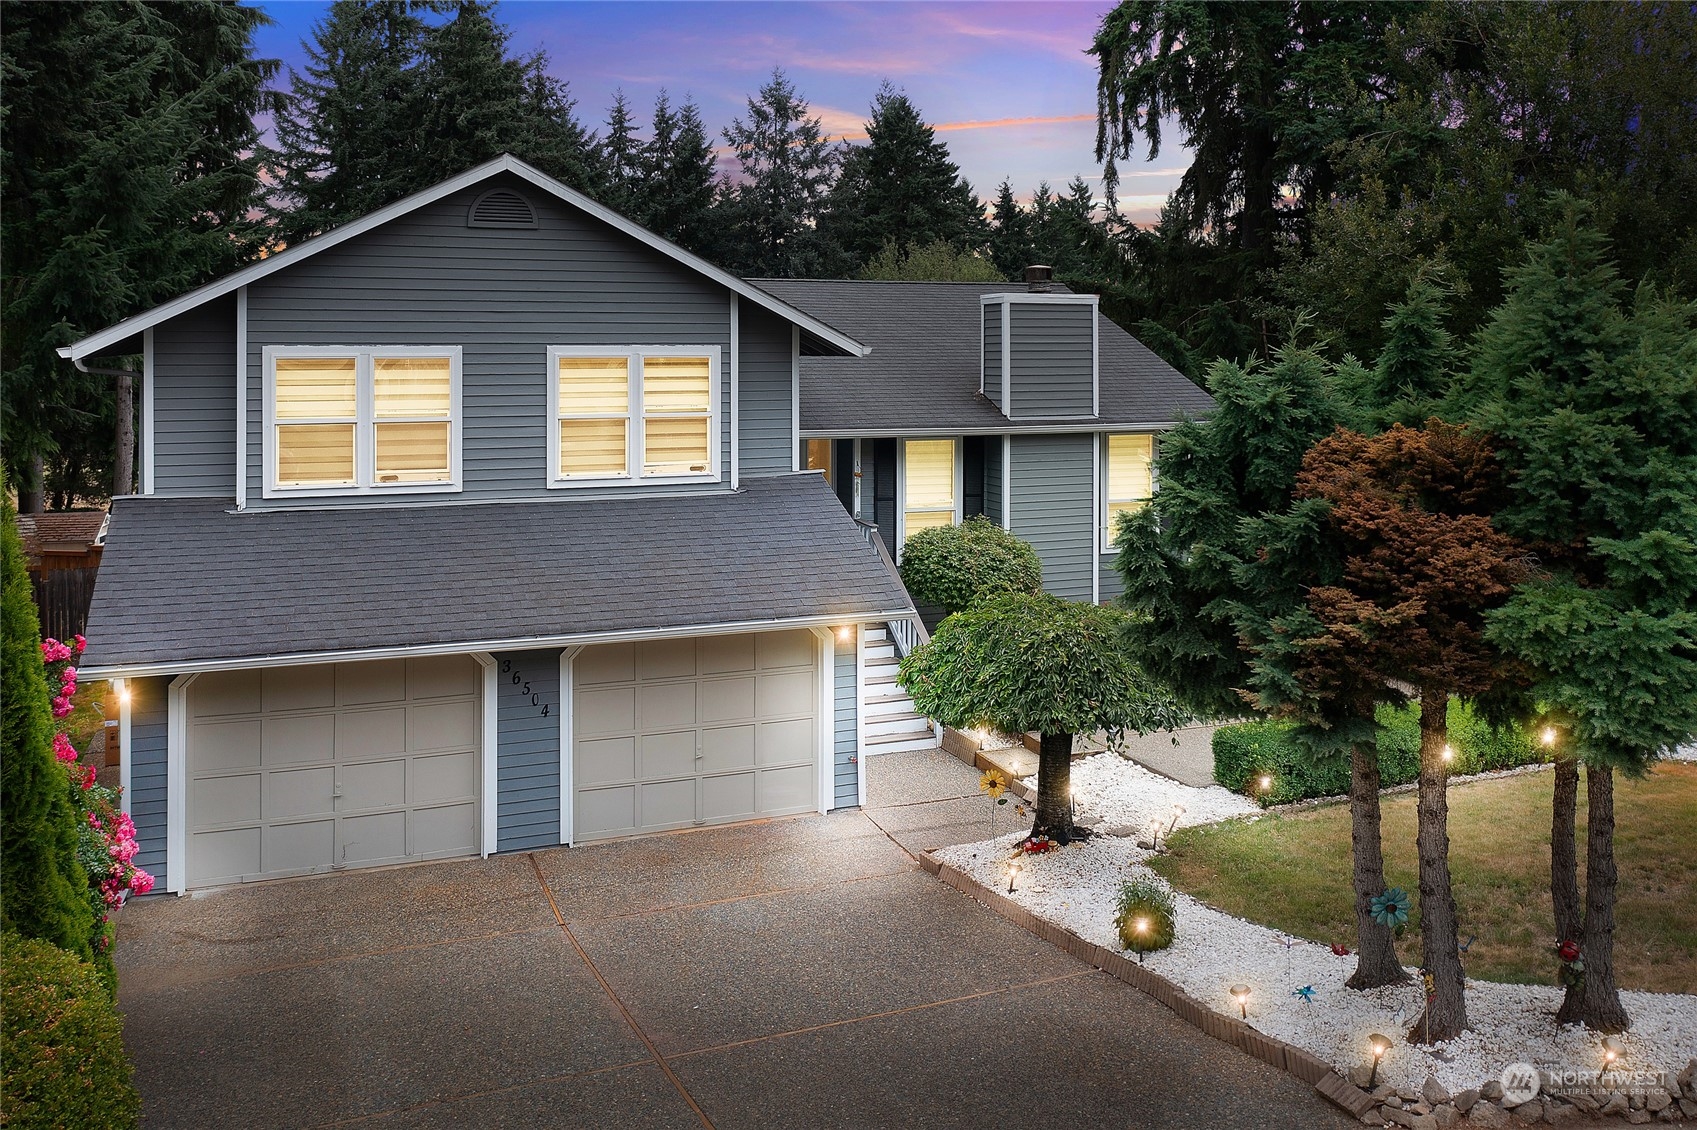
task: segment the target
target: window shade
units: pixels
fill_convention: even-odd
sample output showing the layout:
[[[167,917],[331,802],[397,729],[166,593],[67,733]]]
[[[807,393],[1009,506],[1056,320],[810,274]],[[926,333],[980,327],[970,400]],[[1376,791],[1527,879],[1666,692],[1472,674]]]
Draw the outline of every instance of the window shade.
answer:
[[[274,416],[279,419],[354,419],[357,414],[357,363],[354,357],[340,358],[279,358],[276,363]]]

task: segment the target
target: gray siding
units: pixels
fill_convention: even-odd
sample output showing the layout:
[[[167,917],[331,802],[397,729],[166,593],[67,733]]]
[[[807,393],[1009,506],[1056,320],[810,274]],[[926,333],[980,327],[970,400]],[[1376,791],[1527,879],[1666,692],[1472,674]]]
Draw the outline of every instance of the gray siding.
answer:
[[[1114,568],[1115,553],[1102,554],[1099,560],[1100,575],[1099,582],[1099,603],[1107,604],[1112,602],[1122,595],[1124,588],[1121,576]]]
[[[248,504],[254,508],[297,505],[294,500],[263,500],[263,347],[270,345],[458,345],[462,347],[463,475],[460,499],[537,498],[584,493],[548,491],[546,348],[550,345],[717,345],[721,348],[720,405],[721,474],[728,480],[730,292],[516,178],[494,178],[401,218],[249,286],[248,413]],[[471,200],[497,185],[521,192],[539,214],[536,230],[466,227]],[[727,489],[724,484],[609,487],[623,497],[632,493]],[[311,505],[369,505],[370,496],[313,499]],[[393,495],[395,501],[441,502],[442,495]]]
[[[792,333],[790,323],[748,302],[742,302],[739,317],[740,356],[738,377],[740,394],[739,416],[740,438],[739,460],[740,474],[750,476],[791,472],[797,444],[793,415],[794,369],[792,359]]]
[[[1011,436],[1011,529],[1016,535],[1032,543],[1042,561],[1045,590],[1068,600],[1090,600],[1097,556],[1094,535],[1094,437],[1088,434],[1056,435],[1015,435]]]
[[[236,368],[235,298],[224,297],[158,325],[153,333],[153,437],[154,493],[162,495],[211,495],[233,498],[235,477],[235,372]]]
[[[497,710],[497,850],[502,851],[557,845],[560,841],[561,800],[560,791],[560,669],[558,649],[496,654],[498,685]]]
[[[998,523],[1002,522],[1004,509],[1002,496],[1003,484],[1003,436],[994,435],[985,437],[984,460],[984,513],[986,517]]]
[[[1003,306],[999,303],[982,305],[983,335],[982,378],[983,390],[989,400],[1001,409],[1003,371],[1002,366],[1002,324]]]
[[[1010,331],[1011,345],[1010,403],[1005,409],[1010,418],[1091,416],[1095,414],[1094,307],[1083,304],[1013,302]]]
[[[131,777],[129,807],[139,847],[134,863],[154,876],[157,891],[168,890],[169,881],[166,871],[167,823],[167,747],[168,679],[160,678],[130,679],[131,701],[130,748],[122,751],[121,756],[129,761]]]
[[[858,708],[856,642],[852,639],[848,641],[836,640],[833,665],[834,725],[834,808],[855,807],[859,802],[858,780],[859,758],[857,727],[857,712]]]

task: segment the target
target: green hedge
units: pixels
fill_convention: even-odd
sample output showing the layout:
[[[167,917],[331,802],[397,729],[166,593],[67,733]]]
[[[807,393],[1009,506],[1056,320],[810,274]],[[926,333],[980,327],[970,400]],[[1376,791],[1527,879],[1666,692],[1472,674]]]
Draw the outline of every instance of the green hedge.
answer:
[[[8,1128],[75,1127],[96,1130],[135,1127],[141,1109],[122,1041],[121,1019],[95,967],[48,943],[7,932],[0,939],[0,1002],[4,1015],[0,1030],[0,1091],[4,1096],[0,1125]]]
[[[917,604],[939,607],[950,613],[966,610],[979,599],[1014,593],[1035,593],[1041,590],[1042,566],[1034,547],[980,515],[967,518],[963,524],[922,529],[909,537],[902,548],[901,578]]]
[[[1213,737],[1214,778],[1221,785],[1250,796],[1266,807],[1314,797],[1347,795],[1351,768],[1343,756],[1316,761],[1292,738],[1293,723],[1256,721],[1219,727]],[[1495,732],[1463,702],[1452,700],[1448,710],[1449,742],[1456,754],[1452,772],[1464,774],[1501,770],[1548,760],[1530,733],[1517,726]],[[1377,711],[1379,762],[1384,787],[1414,782],[1418,777],[1419,727],[1417,707],[1382,707]],[[1262,791],[1258,780],[1265,775],[1271,778],[1271,787]]]

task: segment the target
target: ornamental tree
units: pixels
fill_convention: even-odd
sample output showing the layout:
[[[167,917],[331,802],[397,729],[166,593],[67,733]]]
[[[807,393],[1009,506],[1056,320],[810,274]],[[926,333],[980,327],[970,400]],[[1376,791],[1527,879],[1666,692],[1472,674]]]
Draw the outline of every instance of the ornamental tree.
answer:
[[[1417,845],[1419,864],[1423,971],[1430,977],[1425,1011],[1409,1033],[1414,1042],[1442,1042],[1467,1028],[1456,914],[1448,863],[1447,804],[1447,704],[1452,695],[1503,701],[1525,686],[1521,668],[1484,638],[1484,614],[1504,603],[1525,573],[1523,545],[1492,527],[1491,515],[1501,496],[1501,476],[1491,449],[1479,432],[1431,418],[1420,430],[1398,424],[1375,438],[1342,429],[1307,453],[1297,483],[1297,496],[1327,503],[1326,521],[1343,552],[1343,573],[1334,584],[1313,586],[1305,598],[1317,634],[1292,640],[1297,651],[1309,651],[1326,676],[1363,684],[1413,686],[1420,702],[1421,734]]]
[[[1040,736],[1038,795],[1032,836],[1045,835],[1062,845],[1084,834],[1071,823],[1070,766],[1075,734],[1106,731],[1112,739],[1129,729],[1144,732],[1181,725],[1189,717],[1139,670],[1120,641],[1125,614],[1114,609],[1042,594],[1013,594],[986,599],[945,619],[931,640],[902,660],[898,680],[922,714],[955,728],[990,727],[1009,733],[1037,732]]]
[[[1554,232],[1510,275],[1510,293],[1482,333],[1467,389],[1477,418],[1493,431],[1507,475],[1508,500],[1498,517],[1499,527],[1544,545],[1537,573],[1487,619],[1490,641],[1534,668],[1536,697],[1549,706],[1586,771],[1588,813],[1582,936],[1583,977],[1570,985],[1557,1019],[1605,1031],[1623,1031],[1631,1022],[1619,999],[1613,963],[1617,869],[1613,854],[1615,772],[1641,776],[1662,752],[1697,736],[1697,309],[1642,289],[1629,306],[1602,237],[1590,229],[1584,210],[1568,201]],[[1575,902],[1574,778],[1556,795],[1553,889]],[[1572,928],[1572,905],[1562,917]]]
[[[982,598],[1017,593],[1033,594],[1042,590],[1041,562],[1033,546],[981,515],[970,517],[960,524],[918,530],[904,543],[900,573],[905,586],[919,604],[940,606],[951,613],[961,611]]]

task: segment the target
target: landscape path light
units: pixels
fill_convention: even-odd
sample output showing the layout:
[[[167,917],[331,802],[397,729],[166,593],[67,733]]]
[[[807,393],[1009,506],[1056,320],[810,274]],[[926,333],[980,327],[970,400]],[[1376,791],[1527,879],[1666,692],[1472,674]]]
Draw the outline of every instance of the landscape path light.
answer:
[[[1390,1040],[1382,1034],[1374,1033],[1369,1035],[1369,1044],[1372,1055],[1372,1067],[1370,1073],[1368,1088],[1372,1089],[1376,1084],[1376,1076],[1380,1063],[1390,1046]]]
[[[1240,984],[1231,986],[1229,991],[1233,999],[1239,1005],[1242,1018],[1247,1019],[1247,1001],[1251,991],[1249,986]]]
[[[1611,1036],[1603,1039],[1602,1043],[1604,1070],[1606,1071],[1614,1069],[1621,1055],[1624,1051],[1624,1047],[1620,1041]]]

